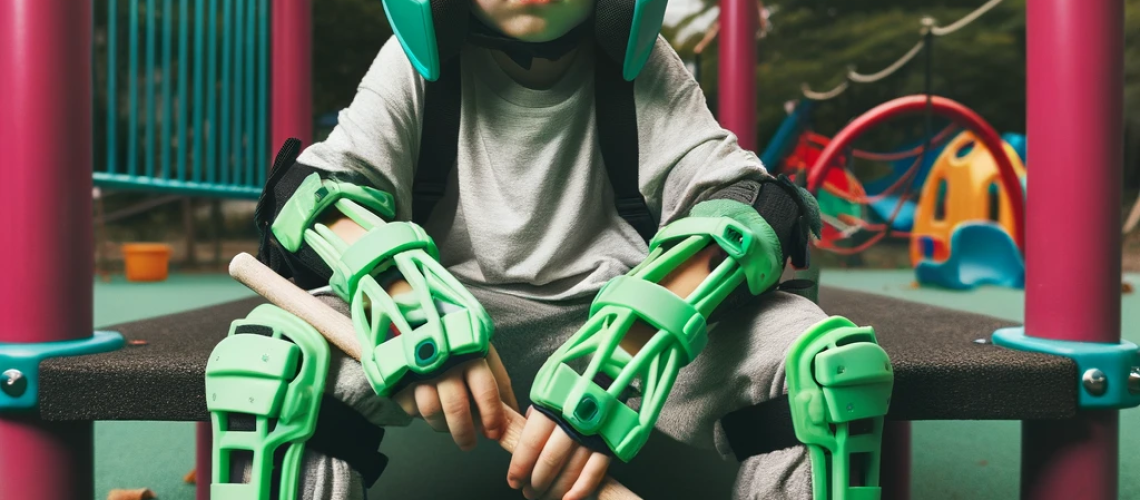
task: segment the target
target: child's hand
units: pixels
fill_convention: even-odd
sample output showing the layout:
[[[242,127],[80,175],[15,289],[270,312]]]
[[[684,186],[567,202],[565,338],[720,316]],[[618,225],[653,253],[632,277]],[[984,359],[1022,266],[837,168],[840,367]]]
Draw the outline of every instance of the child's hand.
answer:
[[[605,478],[611,457],[591,450],[575,442],[552,420],[532,407],[527,412],[528,419],[521,437],[514,452],[508,473],[508,484],[515,489],[521,489],[527,500],[544,499],[583,500],[593,493]]]
[[[469,400],[474,399],[484,436],[493,440],[501,439],[507,422],[503,409],[504,403],[517,410],[518,404],[513,392],[509,378],[495,349],[492,345],[486,358],[472,360],[454,367],[435,379],[412,385],[395,394],[393,398],[411,417],[422,417],[436,432],[450,432],[457,445],[464,451],[470,451],[476,445],[475,422]]]

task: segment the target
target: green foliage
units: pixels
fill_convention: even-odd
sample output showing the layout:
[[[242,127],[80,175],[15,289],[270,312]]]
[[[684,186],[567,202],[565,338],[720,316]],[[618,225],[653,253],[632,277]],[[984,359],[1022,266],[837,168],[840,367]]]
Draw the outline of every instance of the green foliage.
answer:
[[[847,68],[852,67],[862,74],[873,74],[889,66],[921,40],[921,20],[928,15],[944,26],[954,22],[983,3],[979,0],[928,1],[922,0],[773,0],[765,3],[771,11],[772,31],[759,43],[757,79],[759,135],[762,144],[770,137],[785,115],[784,102],[799,99],[804,84],[817,91],[826,91],[841,83]],[[974,108],[1000,131],[1024,131],[1025,101],[1024,0],[1007,0],[972,24],[948,36],[935,38],[930,67],[930,90]],[[833,134],[855,116],[892,98],[925,92],[927,54],[921,53],[902,69],[881,81],[871,84],[853,84],[846,93],[817,107],[815,126],[820,133]],[[705,58],[703,87],[715,99],[715,44]],[[684,58],[690,55],[695,39],[675,41]]]

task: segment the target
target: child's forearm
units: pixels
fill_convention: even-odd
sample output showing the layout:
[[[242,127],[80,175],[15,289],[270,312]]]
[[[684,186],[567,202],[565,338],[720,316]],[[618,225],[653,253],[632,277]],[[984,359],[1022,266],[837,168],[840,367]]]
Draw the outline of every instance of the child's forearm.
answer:
[[[349,218],[338,213],[333,214],[322,221],[328,228],[350,246],[366,233],[365,229]],[[405,279],[397,279],[384,288],[391,295],[398,295],[405,292],[412,291],[410,286]]]
[[[658,284],[664,287],[680,297],[685,298],[711,275],[712,261],[721,251],[719,247],[714,244],[699,252],[665,277]],[[637,353],[658,331],[643,321],[637,321],[623,338],[620,344],[622,348],[632,355]]]

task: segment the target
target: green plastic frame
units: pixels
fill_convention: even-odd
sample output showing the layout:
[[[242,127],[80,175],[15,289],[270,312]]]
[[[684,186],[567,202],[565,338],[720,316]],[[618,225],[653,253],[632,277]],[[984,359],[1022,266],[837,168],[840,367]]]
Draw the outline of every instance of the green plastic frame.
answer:
[[[393,197],[387,193],[370,187],[329,179],[322,179],[317,172],[306,177],[283,207],[271,226],[272,233],[287,251],[296,253],[306,240],[317,217],[331,206],[343,200],[350,200],[376,211],[385,219],[393,219],[395,214],[395,205]],[[360,210],[372,217],[377,217],[369,212]]]
[[[295,193],[273,226],[288,236],[292,249],[301,247],[294,237],[298,234],[333,271],[329,283],[332,291],[350,304],[352,320],[362,348],[362,366],[376,394],[387,397],[404,385],[407,377],[430,377],[445,368],[457,356],[487,356],[493,331],[490,317],[474,297],[440,264],[437,246],[420,226],[409,222],[385,222],[393,215],[391,197],[385,193],[340,182],[320,179],[313,173]],[[347,243],[325,225],[315,221],[320,212],[333,207],[366,230],[365,234],[352,244]],[[411,296],[391,297],[375,278],[394,267],[412,288]],[[436,302],[443,302],[456,307],[457,311],[441,314]],[[417,315],[424,321],[409,322],[409,315]],[[361,205],[360,200],[369,201],[369,206]],[[376,206],[384,209],[377,215]]]
[[[469,355],[482,357],[488,355],[493,329],[491,319],[482,306],[435,258],[423,249],[416,248],[391,255],[376,268],[382,270],[395,266],[412,288],[413,297],[392,298],[371,274],[361,278],[350,303],[356,334],[362,345],[362,365],[375,393],[386,398],[404,384],[405,377],[412,375],[422,378],[433,375],[445,368],[453,357]],[[460,307],[458,311],[441,314],[435,304],[437,300]],[[426,321],[414,327],[406,317],[414,311]],[[390,334],[393,326],[402,334]],[[371,315],[365,305],[371,304]]]
[[[274,453],[282,446],[287,446],[280,478],[280,500],[296,500],[304,444],[315,432],[321,398],[324,392],[330,359],[329,347],[322,335],[306,322],[270,303],[256,307],[245,319],[233,321],[228,336],[215,347],[207,364],[205,381],[207,406],[210,412],[213,430],[213,466],[210,491],[211,498],[217,500],[270,500]],[[232,482],[230,459],[233,451],[252,451],[253,458],[250,482]],[[228,417],[233,414],[253,415],[256,421],[254,431],[230,431]],[[241,332],[244,327],[257,329],[272,328],[272,336]],[[276,426],[270,427],[270,419],[276,419]]]
[[[531,391],[531,400],[557,414],[584,436],[599,435],[621,461],[629,461],[645,444],[681,368],[692,361],[707,343],[706,318],[727,295],[747,280],[751,289],[767,289],[779,276],[774,271],[777,259],[755,234],[756,230],[772,231],[761,219],[758,230],[729,217],[691,217],[672,222],[651,241],[649,257],[627,275],[615,278],[604,286],[593,303],[587,323],[549,358],[539,372]],[[722,247],[729,256],[684,300],[656,283],[713,242]],[[659,330],[634,356],[618,346],[624,335],[639,319]],[[641,406],[636,412],[622,401],[622,395],[631,390],[640,390]],[[614,380],[605,389],[595,382],[600,373]],[[588,359],[588,365],[580,374],[573,367]],[[633,386],[638,378],[643,382],[638,388]]]
[[[857,326],[846,318],[834,316],[815,324],[792,345],[786,359],[786,371],[790,408],[797,438],[808,447],[812,467],[814,499],[819,500],[878,500],[882,494],[879,484],[883,420],[888,410],[893,386],[894,372],[887,354],[878,344],[872,328]],[[866,456],[862,486],[851,486],[851,459],[857,455]],[[852,434],[852,422],[870,420],[871,432]]]

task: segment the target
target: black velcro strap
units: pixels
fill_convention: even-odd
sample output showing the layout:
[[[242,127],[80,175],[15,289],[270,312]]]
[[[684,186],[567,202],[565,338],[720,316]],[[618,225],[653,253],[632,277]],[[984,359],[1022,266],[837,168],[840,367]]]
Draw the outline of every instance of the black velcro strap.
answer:
[[[729,443],[738,461],[743,461],[750,457],[797,446],[802,444],[795,436],[788,395],[786,394],[756,405],[738,410],[723,417],[721,423]]]
[[[452,57],[442,66],[439,80],[425,82],[425,104],[416,171],[413,183],[413,206],[412,221],[422,226],[426,223],[435,207],[444,195],[451,170],[456,163],[460,122],[462,89],[460,67],[460,57]]]
[[[595,115],[601,152],[614,193],[614,202],[619,215],[636,230],[646,242],[650,241],[657,231],[657,226],[638,187],[639,161],[637,119],[634,98],[634,83],[623,78],[620,65],[609,58],[597,58],[595,76]]]
[[[774,231],[781,245],[782,262],[789,260],[798,268],[805,268],[807,264],[809,242],[807,235],[810,229],[806,220],[807,210],[795,186],[782,176],[778,179],[766,179],[762,181],[744,180],[725,187],[712,194],[709,199],[727,199],[753,206]]]
[[[330,457],[341,459],[362,475],[366,487],[371,487],[380,476],[388,462],[387,457],[378,452],[385,430],[374,425],[346,404],[326,394],[322,398],[316,430],[307,443],[312,449]]]
[[[305,444],[305,446],[326,456],[342,460],[363,476],[366,486],[371,487],[386,467],[388,459],[378,451],[385,429],[373,425],[360,414],[344,403],[326,394],[321,399],[316,428],[313,435]],[[229,423],[229,430],[249,432],[255,430],[255,419],[249,414],[230,414]],[[280,470],[284,458],[283,447],[275,456],[275,473]],[[273,483],[276,484],[280,481],[274,477]]]

